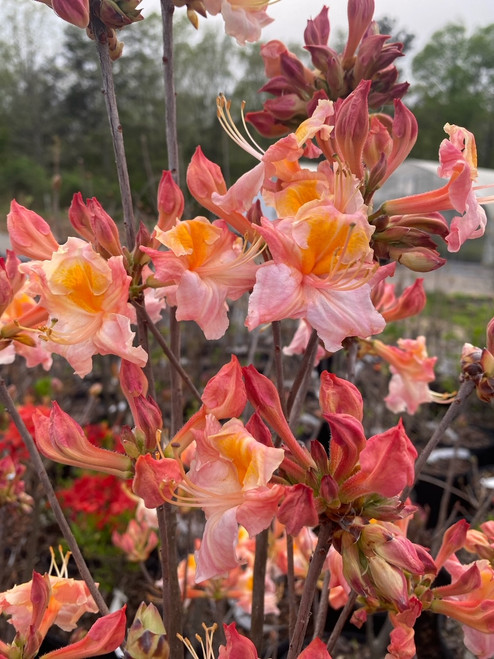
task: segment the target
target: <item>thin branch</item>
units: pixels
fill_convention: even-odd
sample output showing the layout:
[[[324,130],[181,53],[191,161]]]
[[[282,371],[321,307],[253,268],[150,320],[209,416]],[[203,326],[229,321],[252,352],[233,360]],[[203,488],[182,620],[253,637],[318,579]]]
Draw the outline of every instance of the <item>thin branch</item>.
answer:
[[[287,403],[287,409],[289,416],[289,424],[291,425],[296,422],[299,417],[300,413],[308,389],[310,375],[314,367],[314,363],[318,345],[318,338],[316,330],[313,331],[310,338],[298,373],[291,389]]]
[[[337,641],[343,629],[344,625],[352,612],[357,598],[357,594],[352,590],[345,605],[341,612],[339,617],[327,643],[327,649],[330,654],[332,653],[335,647]]]
[[[163,602],[164,610],[168,608],[169,616],[167,624],[168,640],[170,647],[170,656],[176,659],[181,659],[184,655],[184,647],[177,635],[182,633],[182,603],[177,570],[177,562],[176,511],[165,503],[161,517],[160,530],[162,541],[162,550],[163,570],[167,562],[170,573],[166,575],[167,581],[167,588],[163,590]],[[175,8],[173,0],[161,0],[161,9],[163,33],[163,65],[165,100],[165,124],[168,160],[168,167],[175,182],[179,185],[180,181],[176,100],[174,77],[173,16]],[[172,437],[183,424],[183,400],[182,377],[177,368],[170,368],[170,381],[172,394],[170,432]],[[175,358],[176,365],[180,366],[181,343],[179,323],[176,318],[176,309],[172,307],[169,313],[170,341],[170,352]],[[165,560],[164,552],[169,553]]]
[[[122,127],[120,122],[114,84],[112,64],[109,53],[106,28],[97,18],[93,17],[92,24],[93,31],[95,35],[102,76],[103,89],[114,150],[123,211],[123,215],[128,249],[132,251],[135,244],[135,223],[131,190],[125,151]]]
[[[107,615],[109,610],[93,579],[59,503],[47,472],[32,436],[27,429],[9,393],[4,380],[0,378],[0,397],[20,434],[29,452],[33,467],[37,473],[61,531],[66,540],[81,576],[86,583],[91,594],[102,615]]]
[[[179,186],[180,180],[177,120],[176,101],[176,94],[174,78],[173,14],[175,9],[173,0],[161,0],[161,7],[163,31],[163,66],[165,98],[165,122],[168,160],[168,167],[175,181]]]
[[[252,641],[256,647],[258,654],[261,655],[263,642],[264,612],[264,601],[265,591],[266,567],[268,555],[268,547],[269,527],[256,536],[255,543],[255,552],[253,578],[252,610],[251,617],[251,632],[250,636]]]
[[[289,638],[291,638],[294,632],[297,612],[297,606],[295,588],[294,559],[294,549],[293,536],[287,533],[286,536],[287,562],[287,579],[288,595],[289,617]]]
[[[447,411],[427,444],[416,461],[415,468],[415,477],[414,484],[406,488],[401,495],[402,500],[405,501],[409,495],[413,487],[417,481],[431,453],[435,449],[449,426],[454,420],[459,413],[466,400],[471,394],[475,388],[475,384],[470,380],[465,380],[461,385],[456,397],[450,405]]]
[[[284,386],[284,379],[283,366],[281,342],[281,325],[280,321],[273,321],[271,324],[272,328],[275,374],[277,388],[280,399],[282,409],[286,417],[286,400]]]
[[[333,531],[333,524],[328,520],[322,519],[319,529],[318,541],[310,564],[299,607],[297,619],[293,635],[290,640],[290,644],[287,659],[296,659],[299,655],[302,647],[310,617],[310,609],[317,586],[317,582],[332,541]]]
[[[157,342],[169,360],[172,366],[180,376],[185,384],[198,402],[202,403],[201,395],[195,386],[187,373],[183,368],[161,333],[154,323],[153,323],[146,310],[143,306],[136,304],[134,305],[142,310],[143,315],[147,322],[148,328],[155,338]]]
[[[323,632],[326,621],[328,608],[328,593],[330,577],[330,571],[325,569],[318,610],[314,626],[313,639],[321,637]]]

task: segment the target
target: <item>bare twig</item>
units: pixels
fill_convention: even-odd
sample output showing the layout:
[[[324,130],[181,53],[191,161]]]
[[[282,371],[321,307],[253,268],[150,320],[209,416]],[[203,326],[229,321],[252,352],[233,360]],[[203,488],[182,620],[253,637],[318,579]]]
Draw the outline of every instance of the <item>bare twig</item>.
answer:
[[[190,377],[184,369],[159,330],[149,317],[145,308],[141,305],[135,304],[135,306],[141,309],[143,314],[147,321],[147,325],[149,330],[153,335],[172,365],[172,368],[175,369],[182,379],[185,384],[198,402],[202,403],[201,395],[193,383]]]
[[[301,365],[294,382],[287,401],[287,409],[289,416],[289,422],[291,423],[298,418],[303,400],[305,396],[308,379],[314,367],[315,356],[317,351],[318,339],[316,330],[313,330],[306,349]]]
[[[328,592],[330,577],[330,571],[325,569],[324,577],[319,604],[319,606],[314,626],[313,639],[321,637],[323,632],[326,621],[328,608]]]
[[[296,622],[294,632],[290,640],[290,644],[287,659],[295,659],[299,656],[303,643],[310,617],[310,609],[314,595],[317,586],[317,582],[332,541],[333,531],[333,525],[328,519],[322,519],[319,529],[318,541],[310,564],[305,584],[300,603]]]
[[[117,173],[121,197],[128,250],[133,250],[135,243],[135,224],[132,197],[127,165],[122,127],[120,122],[114,84],[112,66],[108,46],[106,28],[97,18],[93,17],[92,25],[96,40],[98,54],[102,73],[103,89],[116,161]]]
[[[281,342],[281,325],[280,321],[272,321],[273,344],[275,373],[277,388],[283,412],[286,417],[286,400],[284,388],[284,379],[283,366]]]
[[[255,646],[259,655],[261,655],[263,642],[264,610],[265,581],[266,575],[266,566],[268,554],[268,545],[269,527],[256,536],[255,545],[255,551],[253,581],[252,607],[251,622],[251,639]]]
[[[296,620],[297,608],[295,589],[294,560],[294,551],[293,536],[286,534],[287,558],[287,581],[288,595],[289,617],[289,638],[291,638],[294,632]]]
[[[461,385],[457,395],[449,407],[435,431],[418,458],[415,465],[415,477],[414,484],[406,488],[401,495],[402,500],[405,501],[413,487],[417,481],[431,453],[436,447],[443,436],[446,430],[459,413],[466,400],[471,394],[475,388],[475,384],[470,380],[465,380]]]
[[[353,610],[357,596],[357,594],[352,590],[345,605],[341,612],[337,622],[331,634],[327,644],[327,649],[330,654],[333,652],[335,646],[338,639],[341,634],[343,627]]]
[[[61,531],[66,540],[81,576],[86,583],[91,594],[102,615],[107,615],[109,610],[93,579],[74,536],[57,499],[52,485],[35,443],[16,408],[3,379],[0,379],[0,397],[20,434],[28,450],[34,468],[40,480]]]
[[[184,647],[177,635],[182,632],[182,604],[177,569],[176,512],[168,504],[164,504],[161,516],[160,530],[162,541],[162,550],[163,570],[166,563],[170,572],[167,576],[167,588],[163,588],[163,602],[164,610],[168,609],[169,615],[167,625],[168,639],[170,646],[170,657],[181,659],[184,655]],[[179,185],[180,181],[176,100],[174,77],[173,28],[173,16],[175,8],[173,0],[161,0],[161,9],[163,33],[163,66],[165,97],[165,122],[168,162],[168,167],[175,182]],[[172,394],[171,407],[171,436],[175,435],[183,423],[183,400],[182,377],[176,368],[170,368],[170,381]],[[170,338],[170,350],[176,359],[177,364],[180,364],[181,345],[180,328],[176,318],[176,309],[172,307],[169,316]],[[165,559],[164,552],[169,552]]]

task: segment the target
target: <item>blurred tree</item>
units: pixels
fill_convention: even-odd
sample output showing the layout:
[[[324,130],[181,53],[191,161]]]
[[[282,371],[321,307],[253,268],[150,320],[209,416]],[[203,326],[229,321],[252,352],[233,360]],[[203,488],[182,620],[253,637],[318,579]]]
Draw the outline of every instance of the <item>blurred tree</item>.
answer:
[[[470,37],[462,24],[449,24],[443,29],[435,33],[427,45],[413,60],[412,69],[414,80],[411,106],[419,122],[419,139],[411,156],[419,158],[436,159],[440,142],[445,136],[442,127],[447,122],[463,126],[475,133],[477,143],[479,166],[494,168],[494,24],[479,28]]]

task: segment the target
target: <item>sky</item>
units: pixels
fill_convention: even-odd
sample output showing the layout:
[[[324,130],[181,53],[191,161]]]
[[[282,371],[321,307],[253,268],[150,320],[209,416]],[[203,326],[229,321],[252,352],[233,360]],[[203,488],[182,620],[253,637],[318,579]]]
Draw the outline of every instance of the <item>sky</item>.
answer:
[[[421,50],[433,33],[451,22],[463,22],[469,31],[494,22],[494,0],[375,0],[375,17],[379,18],[386,15],[397,19],[398,30],[402,28],[416,35],[414,52]],[[346,0],[323,1],[319,0],[280,0],[268,8],[268,13],[276,20],[263,31],[263,41],[271,39],[279,39],[283,41],[301,41],[307,19],[315,17],[325,3],[330,9],[329,13],[332,29],[347,29]],[[150,11],[159,11],[160,0],[142,0],[143,15]]]

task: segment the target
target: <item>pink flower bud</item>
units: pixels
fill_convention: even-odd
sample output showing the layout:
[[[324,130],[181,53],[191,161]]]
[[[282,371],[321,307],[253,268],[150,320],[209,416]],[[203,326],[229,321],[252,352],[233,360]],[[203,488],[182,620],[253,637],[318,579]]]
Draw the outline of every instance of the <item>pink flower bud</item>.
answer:
[[[90,213],[90,223],[97,246],[102,248],[111,256],[117,256],[123,253],[122,247],[120,242],[119,231],[117,226],[113,219],[106,213],[99,202],[96,198],[87,199],[87,206]]]
[[[253,365],[242,368],[248,398],[256,411],[258,411],[263,418],[279,435],[296,460],[306,467],[315,467],[312,459],[306,449],[301,447],[294,436],[283,413],[278,393],[273,383],[267,378],[258,372]]]
[[[307,26],[304,32],[304,40],[306,45],[326,45],[328,41],[330,33],[330,25],[328,15],[329,8],[324,6],[318,15],[315,19],[309,19],[307,22]]]
[[[321,374],[319,400],[322,413],[347,414],[354,416],[358,421],[362,421],[363,417],[363,402],[361,394],[357,387],[350,382],[326,371]]]
[[[447,529],[443,536],[443,540],[435,560],[436,565],[438,570],[442,567],[448,558],[464,546],[469,525],[465,519],[459,521]]]
[[[302,483],[299,483],[286,489],[286,494],[278,512],[278,518],[281,523],[285,525],[288,534],[295,536],[301,531],[304,526],[313,527],[317,525],[319,521],[319,517],[314,503],[313,490]]]
[[[358,86],[345,100],[337,102],[335,106],[335,122],[333,135],[335,140],[338,155],[358,179],[362,179],[364,174],[363,163],[363,149],[368,136],[369,129],[368,108],[368,96],[371,84],[371,80],[363,80]]]
[[[328,652],[326,645],[320,638],[315,638],[299,655],[298,659],[332,659]]]
[[[417,455],[417,451],[406,434],[401,419],[397,426],[369,439],[360,454],[360,471],[348,479],[341,487],[340,494],[342,500],[349,501],[361,496],[372,493],[378,493],[385,497],[392,497],[399,494],[405,487],[414,484],[414,466]]]
[[[353,471],[359,460],[359,456],[366,446],[366,440],[361,422],[351,415],[345,414],[323,414],[324,418],[328,421],[331,431],[330,452],[330,470],[333,477],[338,482],[348,477]]]
[[[59,246],[51,231],[50,227],[44,219],[33,211],[27,209],[13,200],[11,203],[10,212],[7,216],[7,226],[11,242],[14,252],[18,255],[26,256],[33,259],[40,260],[47,260],[51,258],[53,253],[58,250]]]
[[[191,193],[197,201],[201,203],[210,199],[213,191],[221,195],[226,194],[227,188],[220,167],[205,157],[201,147],[197,147],[191,160],[187,170],[187,184]]]
[[[349,33],[343,56],[344,61],[349,61],[353,56],[360,42],[371,22],[374,12],[374,0],[349,0],[347,9],[347,13],[349,26]]]
[[[247,402],[247,396],[244,383],[242,377],[242,370],[236,357],[232,355],[230,362],[223,366],[207,383],[201,398],[206,408],[207,412],[212,414],[218,419],[234,417],[239,417],[242,413]]]
[[[79,425],[54,402],[49,418],[39,412],[33,414],[33,420],[37,445],[42,454],[52,460],[85,469],[91,469],[125,478],[129,477],[131,466],[131,461],[127,456],[94,446],[90,443]]]
[[[89,23],[89,0],[51,0],[53,9],[58,16],[64,20],[82,29],[88,27]]]
[[[157,203],[159,215],[158,222],[158,226],[161,230],[166,231],[174,227],[177,220],[181,218],[184,210],[184,197],[179,187],[175,182],[170,171],[163,171],[158,190]]]
[[[236,629],[236,623],[232,623],[229,625],[225,624],[223,625],[225,636],[227,642],[226,646],[220,646],[219,650],[218,659],[235,659],[239,658],[246,659],[258,659],[258,654],[252,641],[244,636],[240,635]]]
[[[79,192],[74,195],[68,212],[69,220],[76,231],[86,240],[91,243],[95,243],[95,239],[91,223],[91,214],[82,197],[82,194]]]

